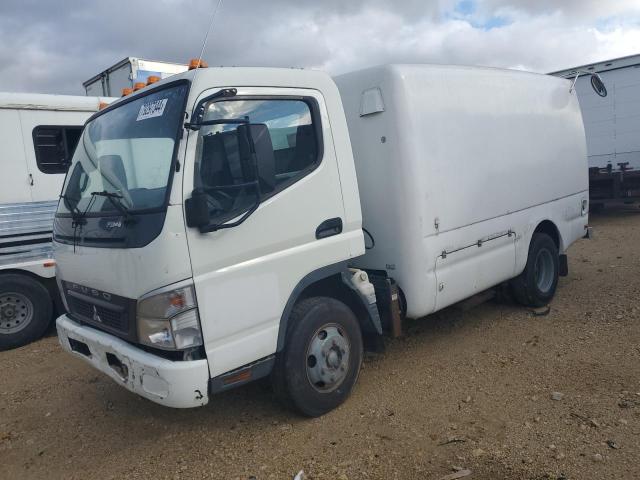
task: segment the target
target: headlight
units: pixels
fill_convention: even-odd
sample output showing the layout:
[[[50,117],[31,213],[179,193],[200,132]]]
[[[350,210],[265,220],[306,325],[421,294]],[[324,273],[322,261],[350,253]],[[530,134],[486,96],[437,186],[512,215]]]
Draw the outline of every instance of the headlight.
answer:
[[[192,285],[163,292],[144,298],[138,302],[137,313],[137,320],[139,340],[143,343],[157,348],[175,350],[180,350],[202,345],[203,343],[194,291]]]

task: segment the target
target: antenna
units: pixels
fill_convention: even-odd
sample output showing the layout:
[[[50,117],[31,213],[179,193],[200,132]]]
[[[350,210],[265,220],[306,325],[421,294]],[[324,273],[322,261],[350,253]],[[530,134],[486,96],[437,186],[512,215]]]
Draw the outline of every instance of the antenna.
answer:
[[[214,22],[218,11],[222,4],[223,0],[218,0],[217,4],[213,11],[203,42],[198,59],[198,63],[197,65],[196,72],[194,72],[194,76],[193,81],[197,75],[198,70],[201,64],[203,55],[206,47],[209,35],[213,28]]]

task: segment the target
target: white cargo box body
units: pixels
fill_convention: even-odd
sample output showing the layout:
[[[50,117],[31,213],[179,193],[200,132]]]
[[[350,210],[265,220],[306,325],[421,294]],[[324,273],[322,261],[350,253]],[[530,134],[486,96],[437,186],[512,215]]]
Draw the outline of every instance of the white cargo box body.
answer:
[[[586,212],[582,211],[588,195],[587,163],[584,130],[577,98],[569,92],[570,83],[563,79],[517,71],[457,66],[419,65],[388,65],[335,77],[344,104],[356,167],[363,213],[363,225],[375,238],[375,247],[355,263],[364,268],[385,270],[396,279],[407,298],[408,317],[421,317],[519,274],[524,269],[531,235],[540,222],[551,221],[557,227],[561,252],[583,234]]]

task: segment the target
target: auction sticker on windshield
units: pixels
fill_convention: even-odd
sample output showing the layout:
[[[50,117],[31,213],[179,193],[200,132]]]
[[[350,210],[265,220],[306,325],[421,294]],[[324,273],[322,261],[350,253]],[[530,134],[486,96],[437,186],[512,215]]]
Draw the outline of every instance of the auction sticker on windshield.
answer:
[[[165,107],[167,103],[168,99],[167,98],[163,99],[157,100],[143,104],[140,108],[136,121],[139,121],[155,117],[158,117],[163,115]]]

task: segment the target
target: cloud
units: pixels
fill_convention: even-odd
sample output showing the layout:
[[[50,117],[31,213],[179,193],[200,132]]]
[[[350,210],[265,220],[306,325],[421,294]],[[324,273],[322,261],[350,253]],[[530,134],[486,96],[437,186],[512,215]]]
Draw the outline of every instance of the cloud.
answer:
[[[444,0],[429,2],[422,0],[326,0],[321,2],[308,0],[225,0],[214,27],[205,56],[211,65],[246,65],[312,67],[338,73],[386,62],[417,62],[461,63],[525,69],[543,72],[640,52],[640,8],[637,1],[553,0]],[[0,90],[83,94],[82,82],[126,56],[183,62],[198,55],[214,1],[174,0],[111,2],[92,0],[68,0],[63,3],[28,0],[4,0],[0,5]]]

